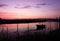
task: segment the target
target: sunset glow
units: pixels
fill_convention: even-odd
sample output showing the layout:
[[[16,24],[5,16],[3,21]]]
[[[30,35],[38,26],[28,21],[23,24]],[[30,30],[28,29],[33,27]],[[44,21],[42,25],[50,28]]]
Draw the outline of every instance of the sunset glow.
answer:
[[[25,18],[55,18],[60,16],[60,0],[0,0],[0,18],[11,19],[20,18],[18,19]]]

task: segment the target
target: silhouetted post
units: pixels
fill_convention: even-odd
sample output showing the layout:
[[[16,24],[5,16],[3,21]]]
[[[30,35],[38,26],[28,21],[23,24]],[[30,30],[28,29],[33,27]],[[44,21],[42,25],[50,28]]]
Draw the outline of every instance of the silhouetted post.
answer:
[[[8,37],[8,26],[7,28],[7,39]]]
[[[46,28],[47,28],[45,24],[45,28],[44,32],[46,32]],[[45,23],[46,25],[46,22]]]
[[[50,33],[51,31],[51,21],[50,23]]]
[[[59,22],[57,22],[57,29],[59,29]]]
[[[57,20],[56,25],[56,29],[59,29],[58,24],[58,18],[56,16],[56,22]]]
[[[19,33],[18,26],[18,22],[17,24],[17,41],[19,40]]]
[[[28,24],[28,33],[29,31],[29,22]]]
[[[2,26],[2,38],[4,38],[4,26]]]
[[[58,29],[58,22],[55,22],[55,30]]]
[[[17,35],[19,35],[18,26],[18,22],[17,25]]]
[[[18,17],[17,20],[17,35],[19,35],[18,26]]]
[[[59,26],[60,26],[59,23],[59,18],[56,18],[57,22],[56,23],[56,29],[60,29]]]
[[[18,32],[18,22],[17,24],[17,34]]]
[[[19,36],[18,25],[18,17],[16,23],[17,21],[17,32],[16,35],[17,33],[16,40],[18,41],[19,40]]]
[[[60,28],[60,16],[59,18],[59,30]]]
[[[4,32],[4,25],[2,28],[2,35]]]
[[[59,23],[59,30],[60,28],[60,21]]]

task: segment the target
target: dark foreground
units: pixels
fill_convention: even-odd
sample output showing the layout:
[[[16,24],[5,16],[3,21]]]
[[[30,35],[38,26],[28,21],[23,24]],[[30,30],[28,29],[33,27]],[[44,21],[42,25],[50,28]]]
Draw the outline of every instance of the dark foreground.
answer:
[[[54,30],[56,31],[52,31],[46,34],[36,33],[30,34],[32,33],[28,33],[20,36],[19,34],[15,37],[17,38],[8,37],[9,36],[5,37],[3,36],[2,38],[0,33],[0,41],[42,41],[49,40],[47,41],[51,40],[49,41],[56,40],[60,40],[60,30]],[[14,35],[12,36],[14,37]]]

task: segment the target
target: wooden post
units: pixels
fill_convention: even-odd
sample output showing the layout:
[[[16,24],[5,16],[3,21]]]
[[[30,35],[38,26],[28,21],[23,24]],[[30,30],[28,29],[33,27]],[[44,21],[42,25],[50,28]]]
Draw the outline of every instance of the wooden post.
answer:
[[[7,39],[8,37],[8,26],[7,28]]]
[[[2,38],[4,38],[4,25],[2,25]]]
[[[2,35],[4,32],[4,25],[2,28]]]
[[[60,21],[59,23],[59,30],[60,28]]]
[[[17,20],[17,38],[16,36],[17,40],[18,41],[19,39],[19,32],[18,28],[19,30],[18,25],[18,17]]]
[[[50,23],[50,33],[51,31],[51,21]]]
[[[18,25],[18,21],[17,22],[17,35],[19,35]],[[18,20],[18,17],[17,19]]]
[[[29,31],[29,22],[28,24],[28,33]]]
[[[58,22],[56,22],[56,29],[59,29],[58,24]],[[58,21],[58,18],[56,16],[56,21]]]
[[[59,30],[60,28],[60,16],[59,18]]]
[[[18,22],[17,24],[17,41],[19,40],[20,36],[18,28]]]
[[[18,22],[17,24],[17,34],[18,32]]]

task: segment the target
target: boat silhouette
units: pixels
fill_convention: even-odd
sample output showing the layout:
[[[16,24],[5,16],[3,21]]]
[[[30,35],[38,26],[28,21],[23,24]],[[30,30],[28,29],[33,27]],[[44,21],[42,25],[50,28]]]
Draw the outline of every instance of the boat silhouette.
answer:
[[[46,25],[41,24],[43,25],[36,24],[38,25],[35,26],[37,26],[36,30],[43,30],[44,29]]]

